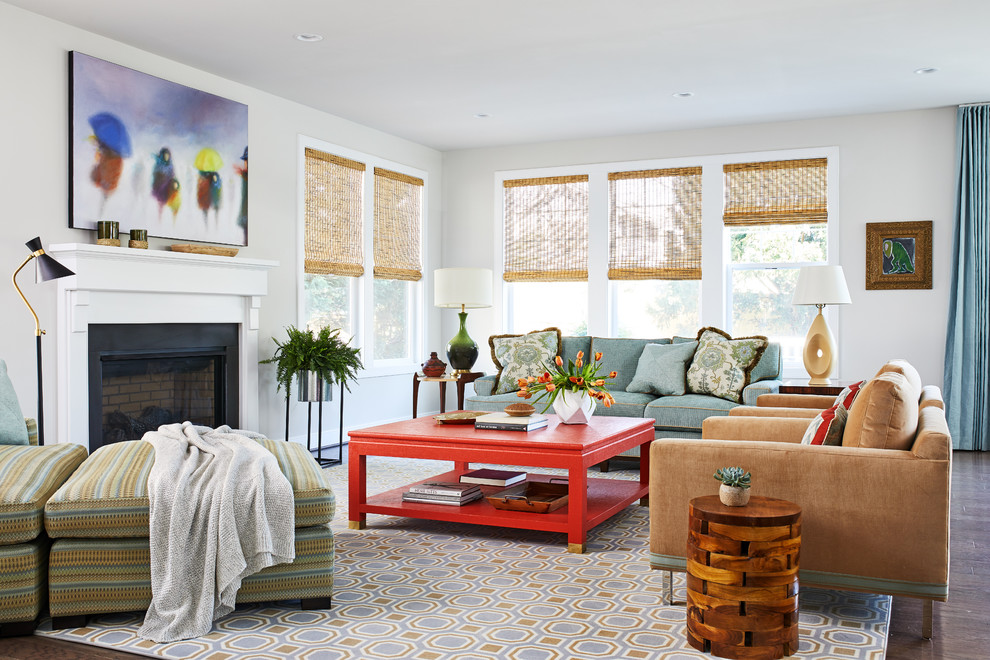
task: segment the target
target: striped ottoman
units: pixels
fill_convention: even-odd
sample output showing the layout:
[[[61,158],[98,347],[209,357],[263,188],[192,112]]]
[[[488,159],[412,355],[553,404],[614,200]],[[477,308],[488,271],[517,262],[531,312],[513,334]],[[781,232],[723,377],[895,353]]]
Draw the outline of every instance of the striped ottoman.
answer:
[[[54,628],[79,627],[85,624],[85,615],[146,610],[151,601],[151,587],[147,479],[155,458],[152,446],[142,440],[110,444],[95,451],[50,499],[45,507],[45,526],[52,540],[49,579],[49,606]],[[292,563],[270,567],[245,579],[237,596],[238,603],[300,599],[303,609],[329,609],[334,552],[333,537],[329,525],[335,510],[335,497],[318,464],[302,445],[260,438],[259,442],[275,455],[294,492],[296,558]]]
[[[58,444],[46,446],[0,445],[0,635],[31,634],[44,603],[48,561],[49,542],[43,531],[43,511],[45,503],[86,458],[86,449],[76,444]],[[28,430],[34,428],[32,419]]]

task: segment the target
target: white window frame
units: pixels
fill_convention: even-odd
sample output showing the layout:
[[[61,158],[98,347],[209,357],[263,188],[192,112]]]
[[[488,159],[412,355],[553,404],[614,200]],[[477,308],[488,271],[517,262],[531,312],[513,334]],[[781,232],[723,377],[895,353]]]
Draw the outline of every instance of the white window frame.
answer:
[[[304,327],[306,322],[305,279],[305,149],[308,147],[354,160],[365,164],[366,170],[363,179],[362,227],[363,231],[364,275],[351,280],[351,310],[354,335],[352,345],[360,348],[364,368],[359,373],[359,378],[367,378],[412,373],[420,367],[416,357],[425,353],[424,308],[425,300],[425,264],[429,263],[427,252],[426,229],[428,214],[428,172],[374,155],[358,151],[300,134],[298,138],[297,253],[297,327]],[[373,354],[374,310],[374,198],[375,166],[422,179],[424,183],[423,187],[420,232],[420,255],[424,270],[424,278],[413,284],[407,312],[410,337],[410,356],[406,359],[376,359]]]
[[[588,174],[589,179],[588,334],[592,336],[616,336],[618,325],[613,284],[607,279],[608,259],[608,172],[702,166],[702,271],[699,327],[712,326],[726,328],[731,317],[729,234],[723,223],[724,191],[723,165],[733,163],[785,160],[824,157],[828,158],[828,213],[827,264],[840,264],[839,169],[839,147],[806,148],[631,161],[498,171],[494,175],[494,260],[497,270],[494,295],[495,311],[505,332],[512,328],[512,289],[501,277],[504,267],[504,180]],[[825,307],[826,318],[841,350],[837,305]],[[803,376],[805,371],[789,364],[782,374],[782,378]]]

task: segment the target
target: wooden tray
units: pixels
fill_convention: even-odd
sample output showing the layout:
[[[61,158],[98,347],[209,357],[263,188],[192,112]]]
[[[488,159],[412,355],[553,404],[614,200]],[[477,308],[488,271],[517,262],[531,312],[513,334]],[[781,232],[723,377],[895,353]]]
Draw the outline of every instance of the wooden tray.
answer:
[[[210,246],[186,244],[173,244],[170,246],[172,251],[190,253],[232,257],[238,255],[239,248],[226,247],[220,246]]]
[[[433,416],[438,425],[446,425],[455,424],[465,425],[469,424],[473,425],[477,418],[491,413],[474,411],[461,411],[450,413],[444,413]]]
[[[551,512],[567,504],[568,498],[568,483],[554,483],[552,478],[550,482],[527,482],[520,484],[486,497],[487,501],[497,509],[543,513]]]

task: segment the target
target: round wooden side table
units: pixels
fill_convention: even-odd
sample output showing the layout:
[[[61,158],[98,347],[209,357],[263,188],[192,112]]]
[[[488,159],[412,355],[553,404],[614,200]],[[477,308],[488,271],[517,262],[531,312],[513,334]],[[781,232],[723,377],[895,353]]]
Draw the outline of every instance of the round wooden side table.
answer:
[[[753,496],[745,507],[729,507],[722,504],[717,495],[694,498],[689,505],[689,536],[687,546],[687,642],[696,649],[720,657],[746,659],[779,658],[798,652],[798,573],[800,545],[801,507],[785,500]]]

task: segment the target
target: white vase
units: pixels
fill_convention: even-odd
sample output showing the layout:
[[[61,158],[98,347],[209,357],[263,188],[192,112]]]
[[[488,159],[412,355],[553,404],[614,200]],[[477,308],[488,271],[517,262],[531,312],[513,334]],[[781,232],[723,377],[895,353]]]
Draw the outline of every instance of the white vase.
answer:
[[[553,402],[553,410],[563,424],[587,424],[592,416],[596,407],[596,401],[585,391],[576,393],[563,389]]]

